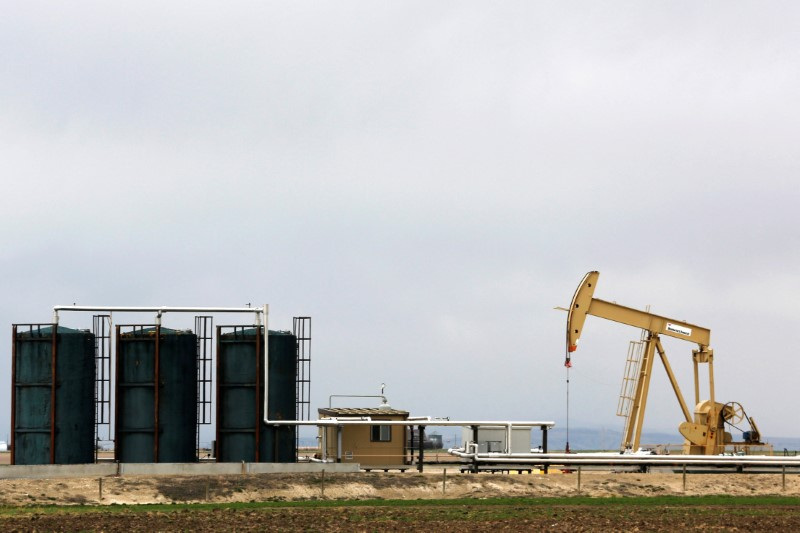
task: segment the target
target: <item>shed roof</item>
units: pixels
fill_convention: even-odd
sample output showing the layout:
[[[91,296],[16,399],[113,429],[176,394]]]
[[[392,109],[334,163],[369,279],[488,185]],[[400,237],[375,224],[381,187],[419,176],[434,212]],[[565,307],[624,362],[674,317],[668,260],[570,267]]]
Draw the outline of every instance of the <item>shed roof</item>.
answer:
[[[403,410],[380,408],[340,408],[319,408],[319,414],[322,416],[338,417],[365,416],[395,416],[408,417],[409,412]]]

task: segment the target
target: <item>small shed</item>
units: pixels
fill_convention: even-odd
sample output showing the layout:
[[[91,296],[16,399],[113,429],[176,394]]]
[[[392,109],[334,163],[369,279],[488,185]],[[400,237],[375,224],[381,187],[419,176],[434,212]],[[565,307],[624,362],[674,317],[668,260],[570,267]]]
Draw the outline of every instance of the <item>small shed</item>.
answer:
[[[372,421],[376,424],[329,426],[320,426],[320,437],[324,458],[347,463],[359,463],[363,466],[385,466],[404,465],[409,463],[406,453],[408,426],[400,424],[380,424],[381,421],[406,421],[410,413],[406,411],[382,407],[376,408],[328,408],[319,408],[319,419],[335,418],[339,419]]]
[[[507,427],[497,426],[478,426],[477,433],[478,453],[485,453],[497,452],[502,453],[531,453],[531,434],[532,432],[530,427],[514,427],[510,429],[510,443],[509,440],[509,431]],[[474,429],[469,427],[464,427],[462,433],[462,442],[470,442],[474,440]]]

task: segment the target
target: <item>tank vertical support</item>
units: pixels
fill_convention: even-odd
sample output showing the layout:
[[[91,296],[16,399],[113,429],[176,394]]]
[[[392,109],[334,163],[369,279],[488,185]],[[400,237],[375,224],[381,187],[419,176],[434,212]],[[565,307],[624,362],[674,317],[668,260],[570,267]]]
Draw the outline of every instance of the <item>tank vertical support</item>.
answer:
[[[15,444],[16,424],[16,393],[17,389],[16,382],[16,363],[17,359],[16,355],[17,341],[17,325],[12,325],[12,361],[11,380],[12,384],[11,389],[11,429],[10,444],[11,448],[10,461],[10,465],[16,465],[15,456],[16,448]]]
[[[56,411],[56,397],[57,371],[56,367],[57,363],[57,325],[54,324],[52,328],[52,337],[51,341],[52,345],[51,372],[51,389],[50,412],[50,464],[55,464],[55,448],[56,444],[55,433]]]

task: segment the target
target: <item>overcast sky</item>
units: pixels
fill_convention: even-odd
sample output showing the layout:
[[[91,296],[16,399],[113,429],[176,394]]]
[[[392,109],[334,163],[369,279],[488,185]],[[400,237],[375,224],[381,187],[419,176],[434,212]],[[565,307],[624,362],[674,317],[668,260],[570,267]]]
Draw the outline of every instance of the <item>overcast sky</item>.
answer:
[[[377,394],[383,382],[391,404],[416,414],[468,419],[551,420],[566,425],[564,350],[565,307],[586,271],[602,272],[595,296],[711,328],[718,401],[740,401],[766,436],[797,436],[799,358],[794,354],[798,319],[800,120],[800,6],[794,2],[458,2],[3,2],[0,23],[0,213],[1,345],[0,428],[10,428],[11,323],[50,322],[54,304],[235,306],[271,304],[271,327],[290,330],[292,315],[313,316],[313,408],[327,405],[329,394]],[[589,317],[571,373],[570,424],[621,430],[622,420],[615,416],[628,341],[639,338],[639,330]],[[677,432],[682,415],[661,367],[656,368],[644,427]],[[664,345],[689,403],[693,403],[690,344],[666,339]],[[65,317],[64,325],[91,328],[91,315]]]

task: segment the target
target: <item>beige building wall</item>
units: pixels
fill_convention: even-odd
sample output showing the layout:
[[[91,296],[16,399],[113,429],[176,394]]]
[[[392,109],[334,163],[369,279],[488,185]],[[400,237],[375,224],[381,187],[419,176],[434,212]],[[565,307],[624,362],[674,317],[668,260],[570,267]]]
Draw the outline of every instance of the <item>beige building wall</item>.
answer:
[[[341,428],[342,435],[341,462],[350,463],[358,463],[369,466],[378,465],[399,465],[406,464],[405,444],[407,439],[407,426],[384,426],[390,428],[391,440],[383,442],[372,440],[373,426],[369,425],[345,426]],[[327,431],[327,458],[337,460],[337,428],[322,428],[322,431]],[[404,420],[400,417],[386,418],[386,420]]]

